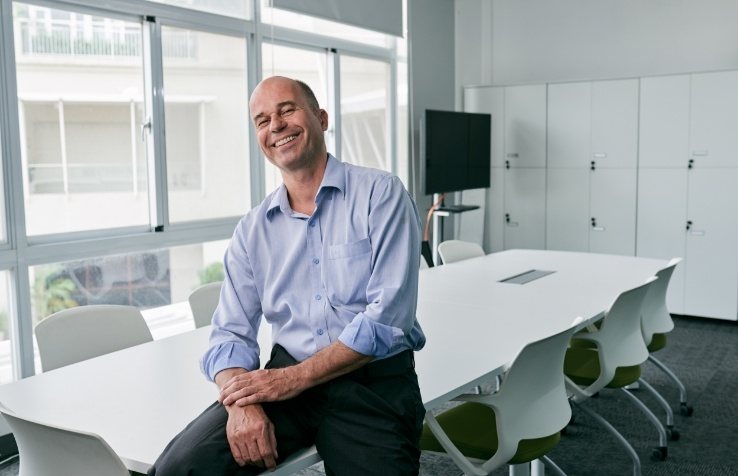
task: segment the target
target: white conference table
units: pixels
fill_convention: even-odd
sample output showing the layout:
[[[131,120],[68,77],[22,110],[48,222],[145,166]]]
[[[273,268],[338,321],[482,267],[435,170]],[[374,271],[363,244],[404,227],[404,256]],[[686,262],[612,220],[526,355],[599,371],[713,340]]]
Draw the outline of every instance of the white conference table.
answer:
[[[421,271],[417,315],[427,337],[426,347],[416,354],[416,368],[426,409],[434,408],[478,384],[490,381],[510,363],[524,345],[569,327],[577,316],[589,321],[599,318],[620,292],[642,283],[668,264],[665,260],[551,251],[511,250]],[[14,412],[59,426],[100,434],[120,456],[130,470],[145,473],[169,441],[190,421],[215,400],[218,391],[199,373],[198,360],[206,349],[209,327],[127,349],[0,386],[0,402]],[[313,448],[300,454],[275,474],[290,474],[320,460]],[[504,279],[532,269],[555,271],[548,275],[525,284],[499,283]],[[270,349],[268,332],[261,332],[262,364],[267,360]]]

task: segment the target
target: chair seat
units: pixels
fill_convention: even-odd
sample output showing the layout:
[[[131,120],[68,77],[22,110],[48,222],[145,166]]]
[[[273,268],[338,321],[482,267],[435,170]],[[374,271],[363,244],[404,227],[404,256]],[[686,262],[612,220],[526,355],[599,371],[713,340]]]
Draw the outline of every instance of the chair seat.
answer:
[[[573,381],[578,385],[585,386],[590,385],[596,381],[600,374],[600,368],[598,350],[589,348],[571,347],[566,352],[564,367],[564,373]],[[620,388],[637,381],[641,374],[641,370],[640,365],[631,366],[618,367],[612,380],[606,386],[609,388]]]
[[[647,347],[649,352],[655,352],[662,349],[666,346],[667,342],[667,338],[665,333],[655,333],[652,337],[651,343]]]
[[[436,418],[449,438],[466,457],[486,460],[490,458],[496,453],[498,446],[498,439],[495,412],[491,408],[485,405],[471,402],[462,404],[443,413]],[[544,455],[558,444],[560,437],[560,432],[545,437],[520,441],[515,455],[508,464],[520,464],[534,460]],[[445,451],[433,434],[427,424],[424,424],[420,445],[422,450],[441,452]]]

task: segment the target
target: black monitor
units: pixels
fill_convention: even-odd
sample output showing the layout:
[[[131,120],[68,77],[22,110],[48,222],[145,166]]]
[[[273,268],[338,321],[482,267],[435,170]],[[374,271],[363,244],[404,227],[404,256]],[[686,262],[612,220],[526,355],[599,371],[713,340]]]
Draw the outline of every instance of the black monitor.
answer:
[[[425,194],[451,192],[479,188],[486,188],[490,186],[491,146],[491,116],[486,114],[431,110],[426,110],[424,121],[424,138],[426,164],[425,171]]]

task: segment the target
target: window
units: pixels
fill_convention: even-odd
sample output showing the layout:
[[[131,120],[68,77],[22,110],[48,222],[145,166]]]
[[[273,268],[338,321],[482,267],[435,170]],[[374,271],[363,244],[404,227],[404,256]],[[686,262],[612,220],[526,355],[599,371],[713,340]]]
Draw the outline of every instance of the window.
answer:
[[[245,19],[250,19],[251,5],[249,0],[152,0],[152,1],[206,12],[213,13]]]
[[[391,153],[388,142],[388,97],[390,89],[389,63],[350,56],[341,54],[341,157],[344,161],[358,165],[388,170],[392,170]]]
[[[15,3],[14,8],[14,25],[21,40],[16,45],[17,75],[22,157],[24,167],[26,227],[29,236],[149,224],[149,204],[146,158],[140,134],[143,111],[143,58],[141,50],[142,26],[137,23]]]
[[[223,256],[229,240],[216,241],[119,255],[104,256],[35,266],[30,268],[29,273],[32,298],[32,319],[34,325],[55,312],[78,306],[101,304],[131,305],[141,309],[155,339],[194,329],[194,324],[187,299],[190,293],[200,285],[223,280]],[[3,360],[2,343],[0,339],[0,367]],[[2,313],[0,312],[0,331],[2,331]],[[4,303],[0,299],[0,311]],[[0,274],[0,285],[4,274]],[[37,361],[36,368],[41,369]]]
[[[4,384],[13,380],[12,354],[10,337],[11,333],[11,327],[10,298],[9,294],[10,288],[10,273],[7,271],[0,271],[0,384]]]
[[[176,38],[186,39],[196,47],[189,55],[164,57],[163,64],[164,73],[167,174],[170,222],[175,222],[243,215],[249,209],[250,195],[248,132],[249,123],[246,81],[246,40],[240,38],[168,27],[162,27],[162,43],[174,44]]]

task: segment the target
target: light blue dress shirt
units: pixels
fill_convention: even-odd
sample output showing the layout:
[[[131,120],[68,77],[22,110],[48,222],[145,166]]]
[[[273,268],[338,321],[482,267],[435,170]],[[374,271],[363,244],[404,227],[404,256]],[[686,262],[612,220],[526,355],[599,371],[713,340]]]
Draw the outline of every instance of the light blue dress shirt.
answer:
[[[211,381],[219,371],[229,368],[257,369],[260,365],[256,335],[263,316],[271,326],[273,344],[279,343],[298,361],[304,360],[337,340],[359,353],[381,359],[408,349],[419,350],[425,345],[425,337],[415,317],[420,253],[420,222],[416,206],[398,178],[386,172],[342,163],[329,154],[326,170],[315,201],[316,209],[311,216],[292,211],[283,184],[239,221],[224,259],[225,276],[218,306],[214,314],[209,349],[201,360],[202,370]]]

